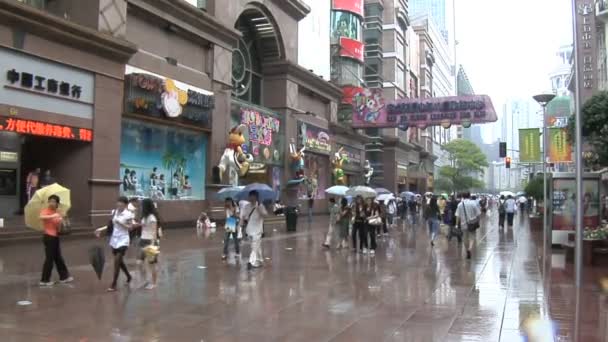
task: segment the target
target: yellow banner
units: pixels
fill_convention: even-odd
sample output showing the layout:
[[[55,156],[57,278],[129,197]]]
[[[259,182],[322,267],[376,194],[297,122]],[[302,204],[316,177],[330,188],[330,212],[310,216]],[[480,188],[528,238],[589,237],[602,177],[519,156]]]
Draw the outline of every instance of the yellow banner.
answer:
[[[569,141],[566,129],[562,128],[549,128],[549,138],[550,142],[549,147],[549,159],[551,163],[560,162],[572,162],[572,147]]]

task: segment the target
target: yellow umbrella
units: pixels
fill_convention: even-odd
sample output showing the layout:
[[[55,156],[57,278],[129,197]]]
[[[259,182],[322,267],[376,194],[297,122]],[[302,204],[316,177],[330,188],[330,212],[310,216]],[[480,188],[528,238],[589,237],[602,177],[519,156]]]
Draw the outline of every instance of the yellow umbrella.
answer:
[[[42,231],[43,229],[42,223],[39,217],[41,210],[47,206],[48,198],[52,195],[59,196],[60,200],[58,211],[62,216],[66,216],[71,206],[70,190],[56,183],[55,183],[38,190],[24,208],[25,215],[24,216],[26,226],[38,231]]]

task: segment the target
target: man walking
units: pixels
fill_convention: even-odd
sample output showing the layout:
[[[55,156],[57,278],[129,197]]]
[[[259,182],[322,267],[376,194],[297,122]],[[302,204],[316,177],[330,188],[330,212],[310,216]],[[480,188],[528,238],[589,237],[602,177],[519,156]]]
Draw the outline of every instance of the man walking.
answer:
[[[512,195],[508,195],[507,199],[505,203],[505,209],[507,220],[507,226],[513,228],[513,222],[514,216],[516,209],[516,202]]]
[[[259,194],[256,190],[249,192],[248,199],[249,203],[246,204],[241,212],[240,220],[243,226],[246,230],[247,235],[251,238],[251,251],[247,268],[250,270],[254,268],[261,267],[263,263],[262,249],[261,242],[263,230],[264,219],[267,215],[266,209],[259,201]]]
[[[471,196],[469,192],[464,192],[462,195],[462,200],[459,204],[456,211],[457,224],[459,224],[463,233],[463,237],[467,255],[467,259],[471,259],[471,252],[476,242],[476,230],[479,225],[479,220],[481,213],[480,209],[475,200],[471,200]]]

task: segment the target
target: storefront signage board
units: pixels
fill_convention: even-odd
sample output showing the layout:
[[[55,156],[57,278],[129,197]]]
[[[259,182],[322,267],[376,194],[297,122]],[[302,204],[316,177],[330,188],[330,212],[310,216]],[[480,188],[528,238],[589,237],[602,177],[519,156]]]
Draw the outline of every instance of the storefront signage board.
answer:
[[[301,144],[305,147],[307,151],[323,154],[329,155],[331,152],[331,141],[330,136],[328,131],[313,125],[300,121],[298,123],[298,138]]]
[[[363,18],[364,10],[363,0],[333,0],[333,4],[332,9],[334,10],[347,11],[355,14]]]
[[[78,69],[8,49],[0,48],[0,103],[18,107],[29,108],[36,110],[55,113],[82,118],[91,119],[93,115],[93,108],[95,87],[94,74]]]
[[[345,57],[352,58],[363,63],[364,61],[364,44],[357,40],[344,37],[340,37],[340,56]]]
[[[489,96],[485,95],[439,97],[422,99],[404,99],[392,101],[385,101],[381,94],[381,90],[372,90],[366,89],[354,97],[353,105],[352,128],[395,128],[406,129],[411,126],[423,129],[430,126],[440,126],[447,128],[453,125],[461,125],[468,128],[471,124],[489,123],[497,121],[496,112]]]
[[[88,142],[93,142],[93,133],[90,129],[54,124],[31,120],[21,119],[13,117],[6,117],[0,116],[0,131],[15,132],[15,133],[39,136],[81,141]]]

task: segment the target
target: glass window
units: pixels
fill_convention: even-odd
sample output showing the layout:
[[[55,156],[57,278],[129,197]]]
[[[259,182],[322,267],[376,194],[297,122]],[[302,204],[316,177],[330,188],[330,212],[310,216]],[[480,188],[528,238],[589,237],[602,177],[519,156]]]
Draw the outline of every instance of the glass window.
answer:
[[[305,164],[304,170],[305,170],[306,181],[298,188],[298,197],[301,199],[307,199],[311,193],[315,199],[325,199],[325,189],[329,187],[328,183],[329,175],[331,175],[332,170],[330,169],[328,156],[311,153],[307,153],[304,158]]]
[[[357,61],[346,58],[335,58],[334,61],[334,80],[337,84],[344,85],[361,86],[361,83],[363,75],[363,66]]]
[[[40,9],[45,9],[47,0],[19,0],[17,1]]]
[[[205,199],[205,188],[207,139],[206,135],[202,133],[174,127],[154,124],[128,119],[123,119],[122,127],[120,177],[122,181],[121,194],[130,197],[149,197],[156,200],[200,200]]]
[[[358,16],[348,12],[337,11],[333,11],[331,15],[331,20],[332,42],[334,44],[338,42],[340,37],[344,37],[356,40],[361,40],[361,33],[362,29],[361,20]]]

